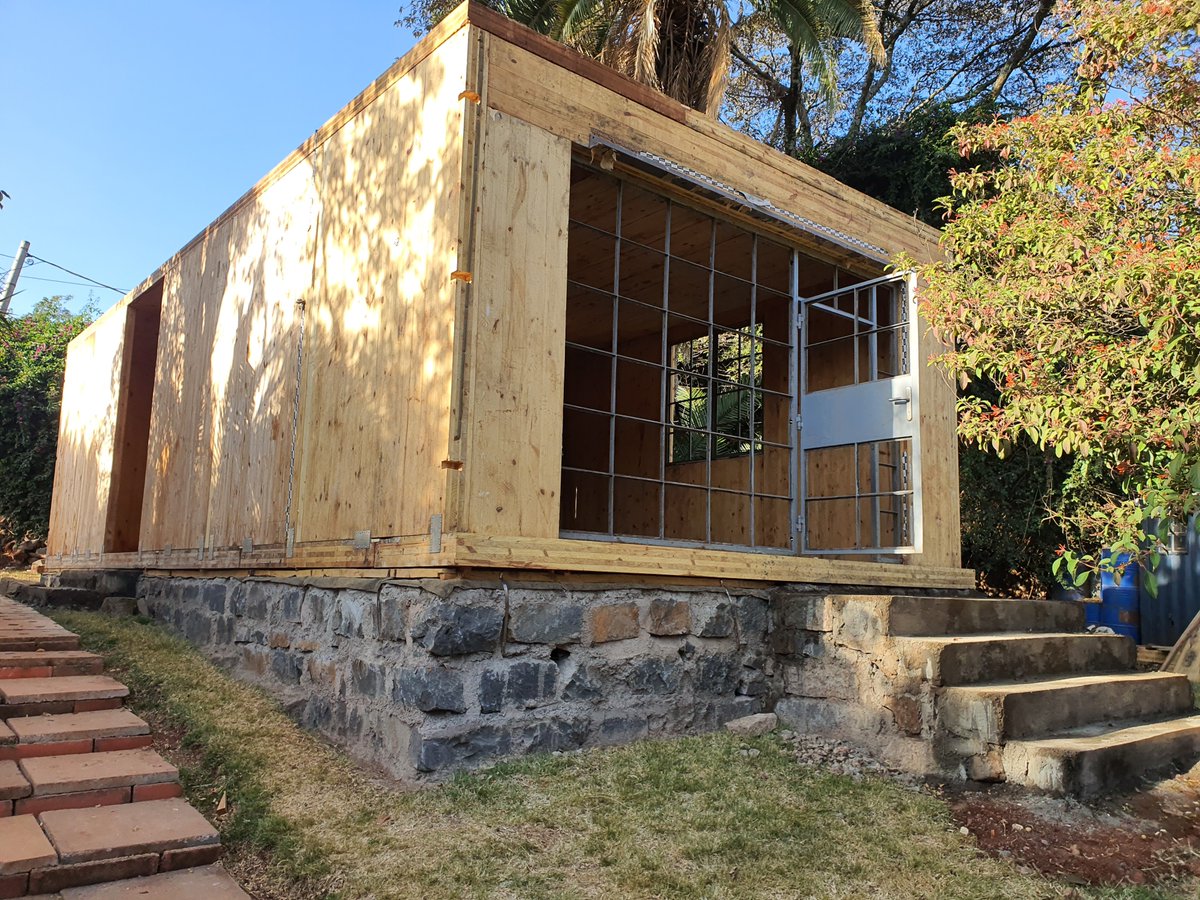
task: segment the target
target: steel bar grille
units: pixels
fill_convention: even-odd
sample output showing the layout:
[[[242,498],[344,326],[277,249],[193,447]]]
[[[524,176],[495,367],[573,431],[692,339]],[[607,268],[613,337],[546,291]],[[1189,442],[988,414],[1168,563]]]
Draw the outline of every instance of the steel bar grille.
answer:
[[[780,551],[793,550],[794,394],[796,355],[794,276],[796,251],[745,228],[647,189],[641,183],[577,164],[573,171],[568,245],[567,352],[564,416],[562,527],[564,534],[700,545],[729,545]]]

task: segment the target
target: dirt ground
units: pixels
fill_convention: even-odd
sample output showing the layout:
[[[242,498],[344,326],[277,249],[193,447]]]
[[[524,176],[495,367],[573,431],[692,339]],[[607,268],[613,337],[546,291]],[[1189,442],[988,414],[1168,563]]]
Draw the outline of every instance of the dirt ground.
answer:
[[[967,829],[983,852],[1066,882],[1081,885],[1146,885],[1200,877],[1200,764],[1188,772],[1146,786],[1138,790],[1087,804],[1073,800],[1043,796],[1002,784],[973,790],[958,787],[941,789],[958,825]]]

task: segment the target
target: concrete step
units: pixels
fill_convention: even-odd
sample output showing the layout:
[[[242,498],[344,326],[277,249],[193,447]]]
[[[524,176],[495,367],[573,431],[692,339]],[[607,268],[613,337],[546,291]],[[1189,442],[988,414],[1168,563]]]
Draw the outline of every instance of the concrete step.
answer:
[[[59,632],[52,629],[34,628],[19,628],[0,626],[0,651],[70,650],[77,650],[79,646],[79,637],[63,629]]]
[[[78,650],[36,650],[34,651],[0,651],[0,679],[36,677],[55,677],[73,675],[101,674],[103,670],[103,658],[96,654]]]
[[[887,633],[893,636],[928,636],[1036,632],[1081,632],[1085,626],[1085,609],[1081,603],[1008,599],[944,597],[892,596],[888,608]]]
[[[120,707],[129,691],[126,686],[105,675],[81,675],[10,679],[0,681],[0,718],[8,719],[19,716],[79,712]]]
[[[1193,706],[1191,686],[1185,675],[1152,672],[1069,676],[1014,683],[992,683],[945,687],[938,698],[937,728],[977,746],[977,750],[1012,740],[1037,737],[1097,723],[1146,718],[1154,719],[1188,712]]]
[[[4,597],[0,597],[0,652],[46,650],[76,650],[79,646],[79,637],[40,613]]]
[[[38,818],[58,857],[58,865],[30,872],[29,893],[51,892],[89,884],[108,882],[211,864],[219,858],[221,851],[218,833],[201,814],[181,799],[175,799],[82,809],[43,812]]]
[[[1074,729],[1055,736],[1034,740],[1012,741],[1005,745],[1002,757],[1005,776],[1008,781],[1055,793],[1070,794],[1084,798],[1097,796],[1148,775],[1193,764],[1200,759],[1200,715],[1154,721],[1098,725]]]
[[[61,894],[62,900],[250,900],[250,896],[218,865],[209,865],[145,877],[63,890]]]
[[[957,636],[900,637],[893,639],[904,663],[909,669],[922,671],[925,679],[934,686],[970,684],[993,681],[1014,681],[1057,675],[1129,671],[1135,666],[1136,648],[1130,639],[1119,635],[1053,633],[1022,634],[1000,633]]]

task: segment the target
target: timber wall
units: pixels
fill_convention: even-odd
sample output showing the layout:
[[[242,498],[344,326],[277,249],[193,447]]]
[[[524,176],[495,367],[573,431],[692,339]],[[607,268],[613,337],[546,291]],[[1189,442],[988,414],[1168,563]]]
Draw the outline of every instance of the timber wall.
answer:
[[[936,253],[937,232],[482,7],[466,4],[71,347],[50,550],[52,567],[130,567],[179,571],[355,568],[442,572],[454,567],[528,568],[778,580],[969,586],[971,575],[959,567],[958,487],[953,385],[922,362],[939,349],[924,329],[917,355],[921,382],[924,552],[898,566],[699,550],[561,540],[559,534],[568,201],[572,150],[598,139],[663,156],[811,220],[922,260]],[[113,471],[130,477],[137,467],[107,459],[120,444],[116,394],[129,371],[118,312],[157,285],[163,298],[136,549],[114,536],[114,514]],[[862,264],[853,254],[789,230],[786,239],[828,263]],[[115,371],[111,386],[88,379]]]

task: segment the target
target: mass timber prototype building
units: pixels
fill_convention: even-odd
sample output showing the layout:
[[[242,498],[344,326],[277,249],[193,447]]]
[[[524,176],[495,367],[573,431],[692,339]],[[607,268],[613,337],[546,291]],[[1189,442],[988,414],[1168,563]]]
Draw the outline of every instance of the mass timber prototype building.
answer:
[[[925,360],[936,348],[916,319],[912,283],[887,266],[902,251],[920,260],[937,251],[937,232],[664,97],[477,7],[464,6],[75,342],[70,351],[50,544],[52,565],[183,571],[368,570],[371,577],[492,569],[970,588],[972,576],[959,568],[954,390]]]
[[[280,692],[303,720],[395,772],[437,774],[516,751],[566,748],[704,728],[749,711],[778,707],[802,723],[844,708],[931,768],[918,721],[897,704],[871,709],[852,684],[820,695],[803,664],[830,634],[829,593],[955,594],[973,588],[973,573],[960,568],[955,388],[928,360],[939,348],[917,315],[915,280],[888,267],[899,253],[924,261],[938,251],[936,231],[479,6],[464,5],[70,346],[47,563],[62,585],[132,572],[143,606],[233,667]]]

